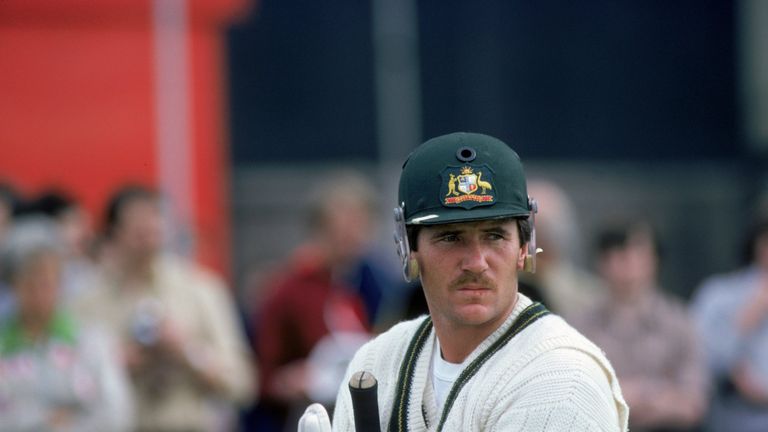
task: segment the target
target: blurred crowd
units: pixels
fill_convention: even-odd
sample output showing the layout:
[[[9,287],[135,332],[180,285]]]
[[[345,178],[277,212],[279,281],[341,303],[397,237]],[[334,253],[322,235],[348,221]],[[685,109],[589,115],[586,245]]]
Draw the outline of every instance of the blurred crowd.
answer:
[[[165,253],[161,196],[151,188],[129,184],[114,193],[104,211],[101,233],[96,235],[90,217],[78,203],[64,192],[50,191],[34,197],[22,197],[9,186],[0,188],[0,248],[3,284],[0,290],[0,431],[227,431],[237,428],[239,410],[253,401],[257,382],[253,372],[254,365],[231,294],[220,277],[182,257]]]
[[[129,184],[113,193],[101,215],[91,215],[66,191],[50,190],[35,196],[22,196],[9,184],[0,185],[0,431],[213,431],[254,430],[272,432],[295,431],[298,417],[310,402],[320,402],[331,408],[349,359],[360,345],[395,321],[428,312],[418,284],[405,285],[374,245],[378,221],[374,187],[363,175],[349,172],[329,177],[308,194],[305,240],[261,278],[257,287],[229,287],[222,277],[166,247],[168,223],[163,216],[164,197],[150,187]],[[659,271],[664,261],[663,241],[648,220],[605,221],[595,239],[582,239],[571,200],[555,183],[533,180],[528,190],[539,202],[537,245],[543,249],[536,273],[522,276],[520,290],[563,317],[604,350],[616,371],[630,409],[631,431],[717,431],[754,432],[768,430],[768,213],[757,212],[749,222],[743,268],[705,279],[689,300],[660,285]],[[588,265],[574,261],[576,255],[594,257]]]

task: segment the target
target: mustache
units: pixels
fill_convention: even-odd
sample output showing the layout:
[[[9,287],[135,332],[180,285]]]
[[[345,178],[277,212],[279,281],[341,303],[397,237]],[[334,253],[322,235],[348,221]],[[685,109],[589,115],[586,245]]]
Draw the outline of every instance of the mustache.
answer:
[[[481,285],[491,289],[495,289],[496,287],[495,283],[491,280],[482,274],[478,274],[469,272],[464,272],[458,277],[450,284],[451,288],[457,289],[465,285],[470,284]]]

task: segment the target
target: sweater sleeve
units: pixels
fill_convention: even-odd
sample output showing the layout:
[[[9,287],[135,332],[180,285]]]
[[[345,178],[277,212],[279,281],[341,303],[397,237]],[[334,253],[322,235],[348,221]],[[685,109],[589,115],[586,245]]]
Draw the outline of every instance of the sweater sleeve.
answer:
[[[350,392],[347,384],[353,373],[362,367],[366,353],[370,348],[370,343],[360,348],[350,363],[345,374],[344,380],[340,384],[333,415],[332,430],[335,432],[345,432],[354,431],[354,422],[353,411]]]
[[[332,430],[335,432],[341,432],[354,431],[354,422],[351,403],[351,399],[349,390],[342,388],[339,392],[334,410],[333,417]]]
[[[418,318],[411,321],[398,324],[383,334],[368,342],[359,349],[348,366],[344,379],[340,384],[333,416],[333,431],[346,432],[355,430],[353,408],[348,383],[351,377],[355,372],[363,370],[373,373],[378,381],[379,413],[381,425],[381,430],[386,430],[388,424],[394,398],[393,387],[397,380],[400,364],[404,351],[414,332],[423,319]]]
[[[344,378],[340,384],[334,409],[332,428],[333,432],[351,432],[355,431],[354,414],[350,392],[348,384],[351,377],[355,372],[362,370],[381,373],[382,371],[376,368],[376,364],[381,360],[384,355],[381,351],[382,342],[390,336],[390,332],[366,343],[356,352],[353,358],[348,365]],[[379,383],[379,395],[382,396],[382,385],[381,380],[382,376],[377,376]],[[380,410],[382,408],[380,399]]]
[[[627,428],[626,419],[629,410],[621,397],[612,390],[606,370],[590,355],[577,349],[564,348],[547,352],[536,359],[537,368],[520,370],[521,375],[512,381],[518,384],[503,391],[489,418],[498,420],[485,429],[494,431],[523,430],[530,432],[559,431],[582,431],[624,432]]]

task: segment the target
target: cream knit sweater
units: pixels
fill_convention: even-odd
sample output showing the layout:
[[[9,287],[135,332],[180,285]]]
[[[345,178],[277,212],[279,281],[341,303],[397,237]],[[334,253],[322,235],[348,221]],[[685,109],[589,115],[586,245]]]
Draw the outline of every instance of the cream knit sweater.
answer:
[[[461,390],[452,406],[446,405],[447,415],[442,431],[586,431],[623,432],[627,430],[628,408],[622,397],[618,381],[612,368],[600,349],[555,315],[548,315],[539,319],[515,336],[489,359]],[[354,422],[347,382],[353,373],[360,370],[370,371],[377,378],[381,431],[388,431],[402,360],[415,333],[424,317],[400,323],[361,348],[352,360],[337,399],[333,425],[333,431],[354,431]],[[431,381],[431,354],[434,347],[435,334],[432,328],[415,363],[411,394],[408,400],[407,423],[409,431],[436,431],[442,414],[437,411]],[[521,295],[510,317],[469,356],[467,363],[471,362],[503,335],[522,311],[532,303],[527,297]]]

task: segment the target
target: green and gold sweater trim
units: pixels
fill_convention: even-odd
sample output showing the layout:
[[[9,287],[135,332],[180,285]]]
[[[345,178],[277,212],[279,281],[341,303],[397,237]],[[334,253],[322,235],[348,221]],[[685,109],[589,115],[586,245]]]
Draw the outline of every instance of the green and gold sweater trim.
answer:
[[[507,331],[463,370],[452,387],[446,399],[445,406],[442,412],[437,431],[441,431],[445,423],[452,406],[462,389],[489,359],[502,348],[515,336],[538,319],[550,313],[542,303],[533,303],[522,311]],[[427,317],[419,327],[411,341],[400,369],[396,397],[389,425],[389,432],[408,432],[408,403],[410,399],[416,361],[422,351],[432,327],[431,317]]]

